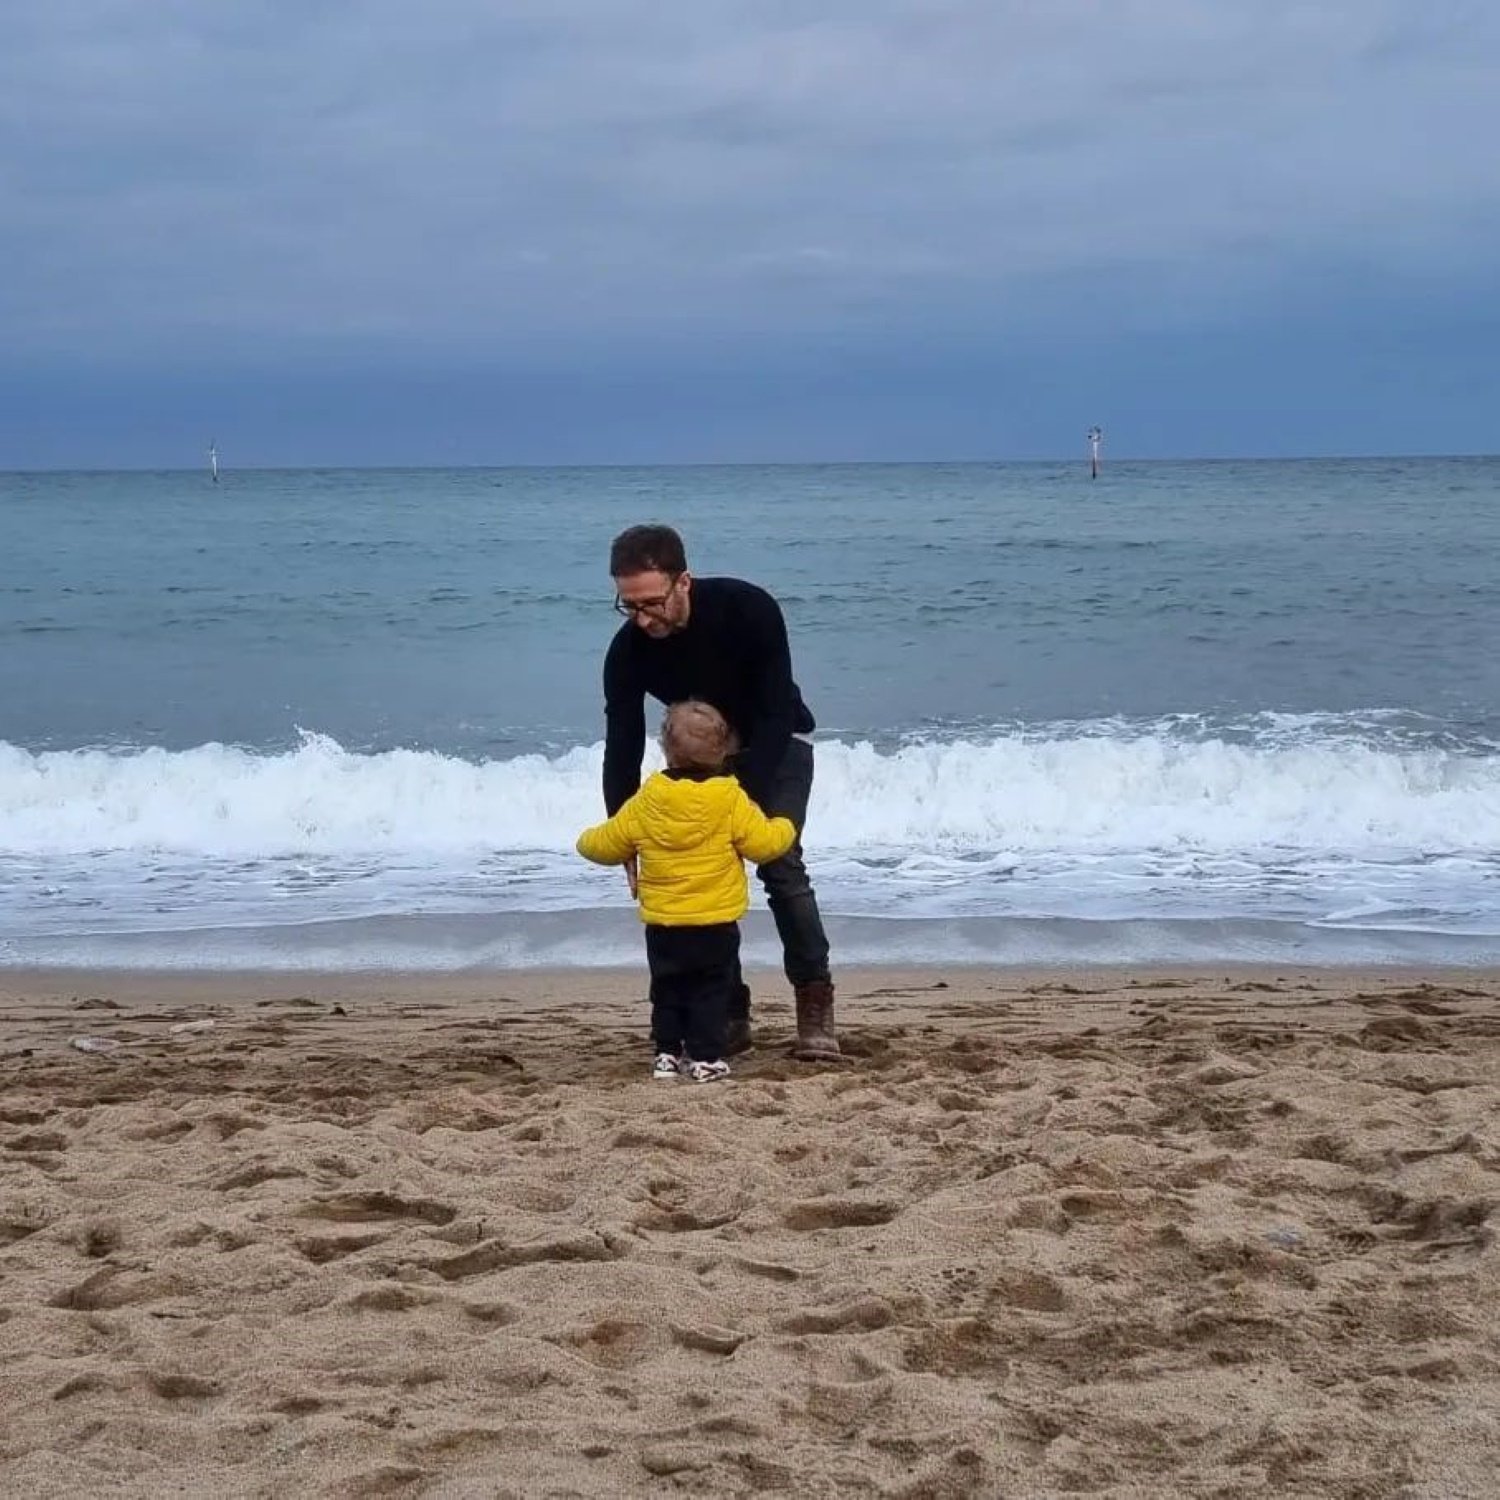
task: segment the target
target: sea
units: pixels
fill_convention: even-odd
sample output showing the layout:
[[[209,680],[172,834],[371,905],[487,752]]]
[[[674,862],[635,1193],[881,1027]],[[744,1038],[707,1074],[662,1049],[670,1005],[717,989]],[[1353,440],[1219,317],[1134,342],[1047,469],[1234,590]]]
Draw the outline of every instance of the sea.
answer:
[[[620,872],[589,867],[572,852],[578,831],[601,816],[602,655],[618,623],[606,564],[610,537],[630,523],[665,520],[682,530],[695,574],[744,576],[772,590],[787,616],[797,680],[818,721],[816,779],[804,842],[839,964],[1500,964],[1500,458],[1211,462],[1016,463],[615,468],[236,471],[221,472],[0,473],[0,967],[445,970],[640,964],[640,930]],[[749,961],[775,965],[779,953],[758,888],[746,929]]]

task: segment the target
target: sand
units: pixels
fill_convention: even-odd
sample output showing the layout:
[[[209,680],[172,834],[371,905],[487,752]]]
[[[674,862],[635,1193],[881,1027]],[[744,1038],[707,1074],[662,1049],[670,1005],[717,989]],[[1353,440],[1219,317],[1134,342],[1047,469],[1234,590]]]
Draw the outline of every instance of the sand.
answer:
[[[1500,1261],[1491,1238],[1500,1183],[1500,975],[1255,971],[1028,974],[960,970],[844,974],[840,992],[847,1065],[810,1068],[783,1055],[792,1020],[778,981],[758,977],[759,1047],[724,1085],[650,1082],[639,974],[539,974],[452,978],[10,974],[0,988],[0,1494],[38,1496],[618,1496],[669,1494],[1488,1497],[1500,1492]],[[80,1035],[124,1044],[109,1052],[76,1051]]]

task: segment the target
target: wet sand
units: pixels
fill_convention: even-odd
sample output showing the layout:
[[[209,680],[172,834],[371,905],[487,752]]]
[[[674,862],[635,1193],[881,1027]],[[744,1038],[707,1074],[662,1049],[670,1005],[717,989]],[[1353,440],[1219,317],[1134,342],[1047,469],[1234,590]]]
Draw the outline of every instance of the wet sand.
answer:
[[[7,974],[0,987],[0,1493],[46,1496],[607,1496],[691,1493],[934,1497],[982,1495],[1492,1497],[1500,1471],[1500,1260],[1492,1242],[1500,1180],[1500,974],[1262,969],[1007,972],[956,969],[842,975],[843,1066],[810,1068],[785,1056],[792,1016],[779,980],[757,976],[758,1045],[726,1084],[651,1083],[640,973],[527,973],[479,977]]]

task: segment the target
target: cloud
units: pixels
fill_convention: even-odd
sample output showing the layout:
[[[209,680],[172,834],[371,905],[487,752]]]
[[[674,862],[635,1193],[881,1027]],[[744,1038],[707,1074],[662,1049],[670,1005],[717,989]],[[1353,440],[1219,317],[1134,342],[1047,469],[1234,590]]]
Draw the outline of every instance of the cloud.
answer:
[[[1001,327],[1090,284],[1114,287],[1119,317],[1148,322],[1229,297],[1253,299],[1341,265],[1406,274],[1482,272],[1496,252],[1500,175],[1492,150],[1500,109],[1485,66],[1500,45],[1500,13],[1488,5],[1398,0],[1122,0],[998,0],[708,0],[662,7],[639,0],[429,0],[335,5],[304,0],[51,0],[0,19],[0,315],[14,350],[127,358],[202,344],[240,352],[323,347],[573,349],[618,338],[793,338],[800,332]]]

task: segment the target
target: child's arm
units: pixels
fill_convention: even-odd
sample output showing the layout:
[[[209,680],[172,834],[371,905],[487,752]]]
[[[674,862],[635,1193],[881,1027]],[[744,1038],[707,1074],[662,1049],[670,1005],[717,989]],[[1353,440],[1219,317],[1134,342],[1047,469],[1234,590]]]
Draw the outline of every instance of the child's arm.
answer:
[[[586,829],[578,838],[576,846],[578,853],[592,862],[603,865],[618,865],[627,863],[637,853],[638,847],[632,798],[616,814],[605,822]]]
[[[732,828],[734,846],[741,856],[755,864],[763,864],[779,858],[790,850],[797,837],[796,827],[790,819],[780,816],[768,818],[741,788],[734,805]]]

